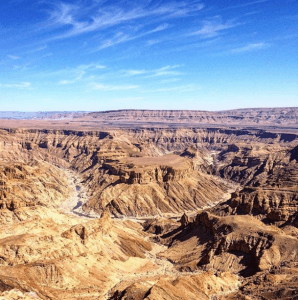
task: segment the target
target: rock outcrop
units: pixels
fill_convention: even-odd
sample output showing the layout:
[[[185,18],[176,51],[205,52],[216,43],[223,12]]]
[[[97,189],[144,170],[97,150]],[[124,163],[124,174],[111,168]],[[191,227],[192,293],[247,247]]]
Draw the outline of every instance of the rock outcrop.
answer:
[[[237,276],[234,275],[227,272],[219,275],[215,275],[211,272],[207,272],[203,274],[165,278],[157,280],[154,284],[148,281],[135,283],[127,287],[121,291],[117,290],[109,300],[126,300],[130,299],[139,300],[194,300],[198,299],[207,300],[217,296],[223,293],[230,293],[237,289],[239,282]]]

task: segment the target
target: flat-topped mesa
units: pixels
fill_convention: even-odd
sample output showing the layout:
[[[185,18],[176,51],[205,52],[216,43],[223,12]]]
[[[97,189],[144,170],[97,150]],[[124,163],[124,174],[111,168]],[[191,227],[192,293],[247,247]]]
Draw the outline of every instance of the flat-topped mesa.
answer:
[[[172,181],[177,180],[182,180],[190,176],[190,174],[193,170],[191,163],[188,159],[179,156],[170,154],[160,157],[133,157],[120,159],[114,162],[104,163],[102,167],[108,169],[111,173],[111,175],[119,176],[120,183],[133,184],[147,184],[153,182],[159,183]]]
[[[103,175],[98,177],[100,187],[83,206],[83,211],[93,211],[100,213],[107,208],[113,216],[153,216],[160,215],[164,213],[180,213],[186,211],[191,211],[201,208],[221,199],[229,187],[220,181],[216,177],[201,172],[194,168],[193,159],[173,154],[169,154],[158,157],[130,157],[120,158],[114,161],[106,161],[102,166]]]
[[[78,130],[82,130],[82,123],[85,128],[91,125],[91,128],[95,128],[100,123],[106,127],[124,125],[138,124],[145,123],[154,125],[167,124],[185,125],[186,124],[214,124],[225,125],[229,124],[252,125],[297,126],[298,122],[298,107],[281,107],[279,108],[255,108],[215,111],[185,110],[141,110],[133,109],[89,112],[55,112],[33,113],[11,112],[0,112],[0,118],[7,127],[29,127],[33,128],[37,124],[50,124],[51,128],[64,129],[66,124],[68,129],[73,126]]]
[[[83,115],[84,119],[98,120],[108,122],[153,122],[176,123],[194,123],[217,124],[271,124],[280,125],[297,124],[298,108],[294,107],[287,107],[285,108],[262,108],[242,109],[219,111],[182,110],[135,110],[131,109],[93,112]],[[79,119],[82,116],[78,116]]]

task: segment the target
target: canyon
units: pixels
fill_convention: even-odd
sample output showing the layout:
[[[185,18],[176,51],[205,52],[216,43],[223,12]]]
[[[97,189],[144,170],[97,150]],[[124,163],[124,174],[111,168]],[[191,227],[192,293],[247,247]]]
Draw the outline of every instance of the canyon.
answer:
[[[12,117],[2,112],[0,124],[0,299],[60,299],[150,300],[191,299],[229,300],[236,299],[298,299],[298,108],[273,108],[269,109],[246,109],[222,112],[125,110],[102,112],[66,112]]]

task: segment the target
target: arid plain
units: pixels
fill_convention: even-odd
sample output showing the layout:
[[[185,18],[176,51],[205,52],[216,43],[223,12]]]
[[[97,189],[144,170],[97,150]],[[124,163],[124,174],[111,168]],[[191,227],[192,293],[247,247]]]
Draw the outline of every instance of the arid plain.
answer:
[[[0,299],[44,299],[167,300],[298,299],[298,108],[282,108],[262,109],[258,108],[215,112],[195,111],[166,111],[126,110],[84,113],[52,113],[46,118],[0,119]]]

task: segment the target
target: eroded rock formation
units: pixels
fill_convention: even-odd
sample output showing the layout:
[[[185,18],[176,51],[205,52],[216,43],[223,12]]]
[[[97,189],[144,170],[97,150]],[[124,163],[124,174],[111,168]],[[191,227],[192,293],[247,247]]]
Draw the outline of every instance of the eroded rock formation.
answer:
[[[32,299],[118,299],[230,299],[293,299],[297,298],[298,258],[298,183],[297,134],[287,129],[226,128],[178,128],[158,127],[136,128],[132,126],[126,129],[91,130],[39,129],[4,129],[0,131],[0,293],[0,297]],[[106,114],[110,121],[117,117],[121,122],[130,118],[142,122],[160,119],[167,122],[176,114],[178,124],[194,119],[198,122],[226,122],[227,118],[235,123],[254,118],[253,122],[284,123],[285,115],[278,117],[278,110],[244,111],[217,113],[207,118],[202,112],[157,113],[149,112],[122,112],[122,117],[113,112]],[[295,124],[295,109],[286,109],[286,116]],[[95,114],[84,117],[97,120],[104,116]]]

